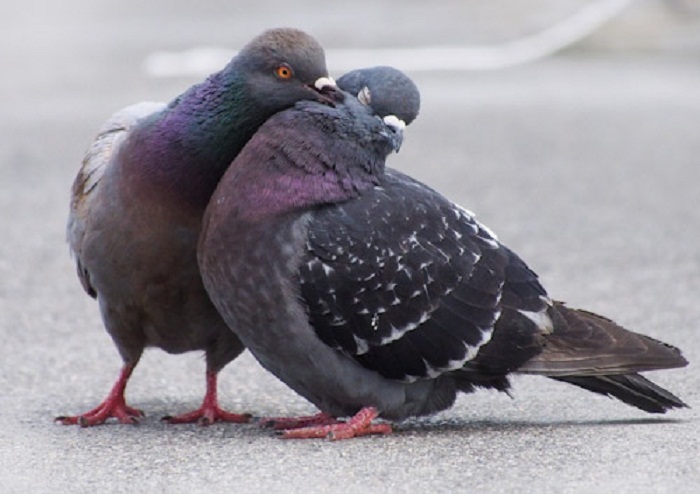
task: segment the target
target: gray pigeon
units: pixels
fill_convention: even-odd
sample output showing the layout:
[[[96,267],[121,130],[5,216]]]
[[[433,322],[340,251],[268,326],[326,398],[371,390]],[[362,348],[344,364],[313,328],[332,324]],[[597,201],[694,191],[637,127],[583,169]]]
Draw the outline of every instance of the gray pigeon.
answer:
[[[224,69],[184,92],[168,104],[142,103],[121,110],[107,121],[88,150],[73,186],[67,237],[77,263],[78,275],[86,292],[98,300],[104,324],[125,362],[120,375],[106,399],[94,409],[77,416],[65,416],[55,419],[64,424],[96,425],[113,416],[122,423],[137,423],[143,412],[126,405],[124,394],[126,384],[144,349],[152,345],[173,354],[202,349],[206,354],[206,395],[199,410],[176,417],[165,417],[171,423],[196,422],[206,425],[215,421],[246,422],[249,416],[230,413],[219,408],[217,398],[217,373],[245,349],[236,336],[229,330],[212,305],[202,285],[196,259],[196,248],[203,212],[220,177],[255,131],[267,118],[301,100],[325,100],[318,88],[328,81],[323,49],[311,36],[294,29],[272,29],[253,39]]]
[[[677,348],[624,329],[607,319],[589,312],[571,309],[549,297],[533,271],[470,213],[423,184],[395,170],[384,168],[385,158],[401,139],[396,117],[374,114],[372,102],[383,90],[391,94],[396,85],[374,85],[374,91],[358,91],[359,98],[340,95],[334,107],[304,101],[270,119],[254,135],[224,175],[206,211],[198,256],[205,287],[218,311],[262,365],[322,411],[314,417],[281,420],[285,438],[331,437],[337,439],[392,431],[389,423],[372,423],[377,416],[391,421],[434,413],[452,406],[458,392],[471,392],[477,387],[508,391],[510,373],[540,374],[615,398],[652,414],[687,405],[637,372],[678,367],[688,364]],[[392,96],[402,102],[411,97],[398,90]]]
[[[337,79],[337,86],[344,91],[353,94],[361,101],[369,105],[376,114],[383,117],[393,115],[400,119],[407,125],[413,122],[418,115],[420,107],[420,93],[414,82],[402,72],[393,67],[387,66],[377,66],[350,71]]]

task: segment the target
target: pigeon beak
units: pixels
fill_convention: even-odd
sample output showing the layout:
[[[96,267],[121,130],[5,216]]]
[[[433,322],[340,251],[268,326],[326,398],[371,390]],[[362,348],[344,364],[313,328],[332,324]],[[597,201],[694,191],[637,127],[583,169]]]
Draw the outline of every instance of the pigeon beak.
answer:
[[[397,154],[400,150],[402,145],[403,139],[403,133],[401,130],[400,132],[396,132],[393,136],[391,141],[392,143],[392,147]]]
[[[322,103],[333,107],[339,99],[339,94],[341,94],[335,81],[333,78],[324,76],[317,79],[314,84],[309,86],[312,90],[316,92],[318,101]]]
[[[395,152],[399,152],[402,144],[403,138],[403,132],[406,126],[405,122],[394,115],[387,115],[382,119],[385,125],[391,130],[391,134],[386,136],[390,137],[390,139]]]
[[[334,79],[330,77],[321,77],[314,82],[314,86],[318,91],[322,91],[326,88],[332,88],[337,89],[337,85]]]
[[[383,118],[383,122],[389,127],[395,130],[395,131],[399,131],[403,132],[406,126],[405,122],[394,115],[388,115]]]

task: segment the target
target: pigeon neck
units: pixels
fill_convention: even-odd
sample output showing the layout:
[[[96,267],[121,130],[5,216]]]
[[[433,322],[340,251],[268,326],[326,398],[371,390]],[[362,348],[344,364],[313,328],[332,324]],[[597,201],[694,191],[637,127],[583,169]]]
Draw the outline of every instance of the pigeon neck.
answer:
[[[279,174],[255,177],[251,176],[242,179],[247,181],[234,196],[234,200],[240,204],[235,209],[239,218],[248,221],[258,222],[282,216],[291,213],[308,210],[327,204],[340,203],[357,197],[365,190],[374,185],[368,181],[357,181],[330,173],[322,176],[316,175],[310,175],[302,171],[293,173]]]
[[[278,127],[279,133],[273,131],[257,135],[243,150],[222,180],[221,188],[228,191],[227,200],[231,201],[226,208],[236,217],[245,221],[256,222],[329,204],[343,202],[357,197],[380,182],[384,166],[384,159],[364,153],[355,146],[314,146],[304,137],[313,137],[313,131],[300,125],[295,128],[289,121],[290,127]],[[303,136],[296,140],[289,137],[296,132]],[[363,167],[352,160],[361,160]]]
[[[144,124],[137,140],[141,141],[132,149],[143,154],[133,161],[142,169],[138,173],[147,181],[150,188],[155,187],[192,206],[204,209],[220,178],[243,146],[267,116],[255,110],[249,102],[244,81],[231,75],[234,71],[215,73],[202,83],[194,86],[171,102],[166,109]]]

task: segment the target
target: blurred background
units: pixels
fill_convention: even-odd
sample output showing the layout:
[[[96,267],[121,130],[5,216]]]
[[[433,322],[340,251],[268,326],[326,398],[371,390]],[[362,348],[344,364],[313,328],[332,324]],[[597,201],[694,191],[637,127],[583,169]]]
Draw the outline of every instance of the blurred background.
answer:
[[[350,2],[198,0],[109,0],[0,0],[0,336],[0,416],[21,418],[0,428],[0,450],[14,440],[12,476],[34,475],[27,465],[43,465],[51,474],[42,481],[68,492],[87,465],[98,465],[92,474],[108,482],[114,465],[133,472],[132,451],[150,453],[154,443],[120,429],[105,428],[70,442],[68,429],[51,428],[50,417],[85,409],[102,398],[119,366],[118,356],[101,325],[96,304],[81,291],[64,238],[70,187],[85,150],[103,121],[117,109],[142,100],[167,101],[227,62],[228,56],[266,28],[287,25],[307,30],[326,47],[329,71],[336,76],[351,68],[383,63],[406,70],[422,91],[422,113],[406,133],[403,149],[389,164],[414,175],[473,211],[538,272],[552,296],[606,315],[630,328],[681,346],[692,363],[700,358],[697,335],[700,265],[700,0],[354,0]],[[518,401],[483,393],[466,398],[439,420],[552,421],[637,417],[636,412],[608,404],[588,413],[590,396],[568,387],[524,378],[517,384]],[[153,417],[194,407],[201,397],[203,363],[200,355],[173,356],[148,351],[130,383],[129,399]],[[663,471],[664,487],[682,485],[689,471],[697,477],[698,428],[689,423],[677,433],[689,450],[648,459],[654,468],[632,462],[617,472],[617,453],[601,458],[606,435],[623,427],[586,430],[602,443],[563,476],[580,480],[583,462],[592,478],[609,473],[631,492],[644,492]],[[313,413],[313,409],[260,370],[248,355],[224,369],[220,391],[225,405],[271,415]],[[660,374],[657,380],[697,408],[700,386],[698,375],[686,369]],[[522,452],[514,441],[503,457],[553,450],[535,430]],[[186,449],[229,429],[213,429],[192,437],[158,430]],[[168,456],[153,472],[170,472],[191,467]],[[111,459],[89,453],[107,446],[117,452]],[[518,468],[488,477],[518,480]],[[640,449],[655,449],[642,432]],[[221,463],[215,473],[225,478],[230,471]],[[256,433],[242,428],[245,439]],[[150,478],[146,467],[135,471]]]
[[[35,0],[12,2],[5,0],[0,7],[3,109],[4,120],[36,118],[35,112],[65,114],[86,98],[100,116],[113,109],[120,95],[127,102],[131,90],[138,92],[134,97],[163,99],[220,66],[216,54],[237,49],[267,27],[286,25],[295,26],[313,33],[330,52],[328,61],[330,70],[348,70],[346,58],[338,59],[337,50],[365,49],[365,58],[377,49],[443,47],[467,49],[467,55],[441,64],[447,71],[464,66],[476,70],[493,68],[475,48],[485,48],[496,66],[535,61],[554,54],[562,60],[647,58],[671,60],[684,59],[689,65],[700,57],[700,0],[441,0],[426,2],[418,0],[357,0],[345,6],[311,0],[290,1],[264,0],[253,2],[216,0],[156,2],[94,0],[90,2]],[[204,48],[197,56],[163,61],[163,55]],[[409,57],[382,61],[407,68]],[[545,39],[530,39],[558,29],[558,33]],[[430,60],[417,60],[418,66],[430,66]],[[158,76],[171,76],[178,80],[159,80]],[[513,52],[511,44],[526,41]],[[469,74],[461,74],[466,85],[471,78]],[[106,102],[101,106],[94,93]]]
[[[358,0],[342,5],[330,2],[263,0],[253,2],[212,0],[123,1],[32,0],[16,3],[5,0],[0,6],[0,214],[7,240],[0,247],[0,301],[4,313],[17,311],[11,300],[19,293],[36,290],[46,272],[36,266],[37,255],[62,256],[54,276],[71,271],[62,240],[70,184],[85,150],[100,124],[114,111],[138,100],[168,100],[223,65],[235,51],[265,28],[284,25],[300,27],[314,35],[327,49],[329,71],[336,76],[351,68],[382,63],[402,68],[417,81],[424,97],[420,117],[408,132],[404,150],[391,163],[418,176],[475,212],[556,284],[570,279],[569,260],[580,269],[600,265],[600,256],[611,256],[614,248],[641,242],[650,258],[659,254],[650,239],[664,235],[686,240],[677,245],[690,247],[700,234],[697,214],[686,206],[696,201],[700,148],[700,0]],[[625,227],[640,235],[597,238],[595,244],[581,244],[592,232]],[[556,262],[549,260],[547,239],[555,236],[567,244],[554,247]],[[78,285],[69,275],[67,285],[71,297],[81,297]],[[659,225],[644,220],[648,211],[659,217]],[[600,304],[600,292],[580,290]]]

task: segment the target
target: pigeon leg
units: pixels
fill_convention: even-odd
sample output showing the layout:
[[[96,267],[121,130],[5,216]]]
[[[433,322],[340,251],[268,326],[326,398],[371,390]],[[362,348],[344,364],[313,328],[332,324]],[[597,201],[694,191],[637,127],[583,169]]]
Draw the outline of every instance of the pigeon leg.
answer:
[[[112,417],[117,419],[121,424],[137,424],[144,415],[142,411],[126,405],[124,395],[126,386],[136,364],[135,363],[124,365],[115,384],[106,398],[102,403],[93,409],[81,415],[73,416],[62,416],[56,417],[55,421],[59,422],[64,425],[70,425],[77,424],[82,427],[86,427],[103,424],[107,419]]]
[[[331,440],[340,440],[374,434],[389,434],[393,431],[390,424],[383,423],[374,425],[371,421],[379,415],[378,411],[373,407],[365,407],[346,422],[327,425],[320,425],[295,429],[289,429],[282,432],[282,439],[327,438]]]
[[[293,417],[264,417],[258,420],[258,425],[262,428],[270,428],[276,430],[287,430],[305,428],[312,426],[321,426],[341,423],[337,419],[326,413],[322,412],[311,416]]]
[[[200,408],[191,412],[176,416],[166,416],[160,420],[172,424],[197,423],[202,426],[207,426],[216,422],[245,423],[249,422],[251,418],[251,414],[237,414],[226,411],[220,408],[218,404],[217,391],[217,372],[207,371],[206,376],[206,393]]]

